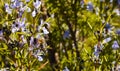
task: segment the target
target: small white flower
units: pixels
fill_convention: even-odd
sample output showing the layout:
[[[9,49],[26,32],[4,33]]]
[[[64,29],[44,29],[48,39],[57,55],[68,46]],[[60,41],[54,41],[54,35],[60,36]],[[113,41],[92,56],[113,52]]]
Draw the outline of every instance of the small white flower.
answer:
[[[65,69],[62,71],[70,71],[66,66]]]
[[[40,23],[41,25],[44,24],[44,20],[42,19],[40,19]]]
[[[51,17],[54,18],[54,14],[52,14]]]
[[[12,27],[12,33],[14,33],[18,31],[20,29],[18,27],[14,27],[13,29]]]
[[[32,13],[32,17],[35,17],[36,15],[36,13],[35,9]]]
[[[32,46],[34,41],[34,37],[31,37],[30,40],[30,46]]]
[[[44,35],[45,34],[49,34],[48,30],[44,27],[42,28],[43,30]]]
[[[38,56],[38,60],[41,61],[43,61],[43,58],[40,56]]]
[[[3,32],[4,31],[0,30],[0,36],[3,36]]]

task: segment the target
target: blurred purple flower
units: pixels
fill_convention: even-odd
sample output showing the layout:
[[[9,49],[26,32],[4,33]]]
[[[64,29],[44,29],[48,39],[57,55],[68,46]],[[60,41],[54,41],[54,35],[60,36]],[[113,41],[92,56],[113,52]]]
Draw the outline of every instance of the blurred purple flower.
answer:
[[[18,13],[18,17],[21,18],[22,18],[22,16],[24,12],[23,11],[19,11]]]
[[[98,52],[94,52],[94,55],[98,58],[100,53],[101,52],[96,51]]]
[[[16,8],[20,7],[21,3],[19,2],[21,1],[15,0],[14,5]]]
[[[9,4],[7,3],[5,3],[5,11],[9,14],[13,13],[12,12],[12,9],[9,8]]]
[[[103,46],[100,42],[100,45],[96,44],[94,47],[94,54],[96,58],[99,58],[99,55],[103,47]]]
[[[84,5],[84,0],[81,0],[80,3],[80,4],[83,9]]]
[[[70,32],[71,31],[67,30],[64,32],[63,39],[69,38],[70,36]]]
[[[92,11],[93,11],[93,5],[90,1],[87,6],[87,10]]]
[[[4,30],[0,29],[0,36],[3,36],[3,31]]]
[[[33,2],[34,7],[37,9],[40,7],[41,3],[41,1],[37,0],[35,1],[37,2]]]
[[[11,31],[12,29],[12,33],[14,33],[20,30],[21,28],[22,32],[24,31],[26,26],[25,27],[25,22],[26,18],[22,18],[21,21],[19,17],[17,20],[16,18],[16,21],[12,24]]]
[[[118,49],[119,47],[118,42],[116,41],[114,41],[112,47],[114,49]]]
[[[10,6],[10,7],[14,9],[15,8],[23,7],[23,2],[18,0],[13,0]]]
[[[7,3],[5,3],[4,7],[7,8],[9,7],[9,4]]]
[[[109,23],[107,23],[104,28],[106,29],[110,29],[111,27]]]
[[[12,3],[11,2],[10,7],[13,9],[17,7]]]

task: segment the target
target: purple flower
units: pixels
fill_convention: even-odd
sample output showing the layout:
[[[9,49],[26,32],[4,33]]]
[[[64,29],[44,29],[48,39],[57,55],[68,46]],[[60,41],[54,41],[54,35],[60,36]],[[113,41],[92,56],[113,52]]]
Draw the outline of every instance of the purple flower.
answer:
[[[7,3],[5,3],[5,8],[8,8],[9,6],[9,4]]]
[[[104,28],[106,29],[110,29],[111,27],[109,23],[107,23]]]
[[[22,18],[22,16],[24,12],[23,11],[19,11],[18,13],[18,17],[21,18]]]
[[[3,31],[4,30],[0,29],[0,36],[3,36]]]
[[[97,57],[99,57],[100,52],[94,52],[94,55]]]
[[[9,8],[9,4],[7,3],[5,3],[5,11],[9,14],[13,13],[12,12],[12,9]]]
[[[13,0],[12,2],[14,3],[11,3],[11,8],[18,8],[23,6],[23,2],[21,2],[18,0]]]
[[[103,40],[103,44],[110,42],[112,40],[111,37],[109,37]]]
[[[16,8],[20,7],[21,3],[17,0],[14,2],[14,4]]]
[[[12,3],[11,2],[10,7],[13,9],[17,7]]]
[[[66,30],[63,36],[64,40],[65,39],[70,37],[70,31],[68,30]]]
[[[92,11],[93,11],[93,5],[90,1],[87,6],[87,10]]]
[[[41,3],[41,1],[37,0],[35,1],[37,2],[33,2],[34,7],[37,9],[40,7]]]
[[[96,44],[94,47],[94,54],[96,58],[99,58],[99,55],[103,47],[103,46],[100,42],[100,45]]]
[[[80,4],[83,9],[84,5],[84,0],[81,0],[80,3]]]
[[[118,49],[119,47],[118,42],[116,41],[114,41],[112,47],[114,49]]]

